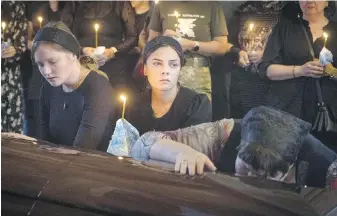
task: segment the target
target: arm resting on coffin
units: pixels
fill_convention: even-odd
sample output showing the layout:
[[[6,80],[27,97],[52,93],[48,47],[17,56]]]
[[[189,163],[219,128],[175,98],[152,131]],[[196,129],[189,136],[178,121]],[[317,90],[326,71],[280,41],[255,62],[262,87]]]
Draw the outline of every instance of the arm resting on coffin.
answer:
[[[172,163],[176,163],[176,171],[179,171],[184,174],[183,170],[185,165],[180,165],[185,161],[189,167],[190,166],[200,164],[205,165],[214,171],[215,167],[211,161],[215,162],[219,160],[222,149],[228,138],[234,126],[234,119],[223,119],[223,120],[211,123],[206,123],[174,131],[162,132],[149,132],[144,134],[134,145],[131,152],[132,157],[139,160],[150,159],[159,160]]]

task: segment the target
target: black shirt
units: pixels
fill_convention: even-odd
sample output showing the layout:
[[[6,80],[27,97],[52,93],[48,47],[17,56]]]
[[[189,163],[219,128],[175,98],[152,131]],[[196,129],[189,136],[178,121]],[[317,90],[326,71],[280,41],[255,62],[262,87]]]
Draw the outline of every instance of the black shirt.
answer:
[[[179,93],[177,95],[169,111],[165,115],[160,118],[157,118],[154,116],[151,104],[151,92],[149,91],[144,92],[137,96],[131,106],[130,111],[130,116],[126,119],[142,134],[149,131],[168,131],[208,122],[211,122],[212,119],[211,104],[207,96],[203,94],[199,94],[189,89],[184,87],[180,87]]]
[[[310,40],[312,41],[312,35],[309,27],[309,23],[301,18],[299,19],[284,19],[277,24],[273,30],[267,43],[261,63],[259,66],[261,76],[266,78],[266,72],[268,67],[272,64],[293,65],[300,66],[313,59],[310,54],[308,43],[301,27],[300,20],[306,28]],[[311,123],[315,117],[316,111],[317,101],[315,85],[315,79],[306,77],[277,81],[270,81],[272,86],[268,99],[270,105],[293,114]],[[337,92],[337,83],[328,77],[325,77],[320,79],[321,83],[323,96],[323,101],[330,106],[337,116],[337,102],[336,98]],[[337,67],[337,23],[330,21],[323,29],[330,35],[325,46],[333,53],[333,66]],[[316,58],[319,58],[319,53],[323,47],[324,41],[323,37],[317,39],[312,45]]]
[[[95,72],[90,72],[78,89],[68,93],[64,92],[62,86],[57,87],[53,87],[46,83],[43,85],[40,99],[41,117],[40,121],[41,125],[41,131],[40,138],[58,144],[73,146],[79,146],[84,148],[97,149],[105,151],[112,134],[113,126],[113,121],[115,113],[115,100],[112,88],[107,79]]]

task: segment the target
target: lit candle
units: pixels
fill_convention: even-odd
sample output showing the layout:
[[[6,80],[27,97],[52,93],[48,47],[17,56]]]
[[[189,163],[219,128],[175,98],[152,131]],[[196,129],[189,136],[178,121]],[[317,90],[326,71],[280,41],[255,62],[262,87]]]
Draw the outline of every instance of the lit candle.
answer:
[[[40,27],[41,28],[42,27],[42,23],[43,19],[40,15],[38,18],[38,19]]]
[[[2,22],[1,25],[2,31],[2,35],[4,38],[3,34],[4,36],[4,32],[6,27],[6,22]]]
[[[159,0],[155,0],[155,4],[158,4],[159,2]]]
[[[328,34],[325,32],[323,32],[323,37],[325,38],[324,43],[324,48],[326,46],[327,38],[328,38]]]
[[[96,23],[94,26],[95,32],[95,46],[98,47],[98,34],[99,24]]]
[[[125,113],[125,109],[126,101],[127,99],[125,95],[121,95],[120,98],[121,99],[123,103],[122,118],[123,120],[124,118]]]
[[[6,22],[2,22],[1,25],[3,32],[5,30],[6,26]]]
[[[252,23],[250,23],[249,27],[249,31],[253,31],[254,27],[254,24]]]

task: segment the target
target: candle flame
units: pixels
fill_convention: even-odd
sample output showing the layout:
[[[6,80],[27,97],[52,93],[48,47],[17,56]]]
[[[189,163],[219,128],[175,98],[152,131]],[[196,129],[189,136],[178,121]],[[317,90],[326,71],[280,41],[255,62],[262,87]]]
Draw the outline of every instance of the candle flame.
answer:
[[[178,19],[179,15],[178,11],[174,11],[174,14]]]
[[[159,0],[156,0],[154,1],[156,5],[157,4],[159,3]]]
[[[43,21],[43,18],[40,16],[39,15],[38,20],[40,23]]]
[[[121,95],[120,98],[123,102],[123,103],[127,103],[126,102],[127,99],[125,95]]]
[[[249,31],[252,31],[254,27],[254,24],[252,23],[250,23],[249,27]]]
[[[95,31],[98,31],[99,27],[99,24],[95,23],[97,24],[94,25]]]
[[[6,22],[2,22],[1,25],[2,29],[4,30],[6,27]]]
[[[328,37],[328,34],[325,32],[323,32],[323,36],[325,39],[326,41]]]

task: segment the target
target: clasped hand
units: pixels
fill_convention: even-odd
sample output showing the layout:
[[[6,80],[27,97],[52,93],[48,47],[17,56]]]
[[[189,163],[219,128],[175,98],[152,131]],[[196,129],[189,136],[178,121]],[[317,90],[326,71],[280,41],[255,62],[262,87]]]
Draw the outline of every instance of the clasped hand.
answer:
[[[7,47],[3,49],[2,48],[1,54],[1,58],[10,58],[14,56],[15,56],[16,52],[16,48],[15,50],[14,46],[9,46]]]
[[[261,60],[263,55],[263,51],[259,50],[259,51],[248,51],[241,50],[239,53],[239,59],[238,64],[242,67],[248,67],[251,63],[256,64],[258,64]]]
[[[115,57],[115,53],[113,49],[112,48],[106,49],[105,49],[103,54],[101,55],[94,55],[95,48],[91,47],[84,47],[83,50],[84,55],[89,56],[95,59],[96,60],[99,67],[103,66],[107,61]]]

